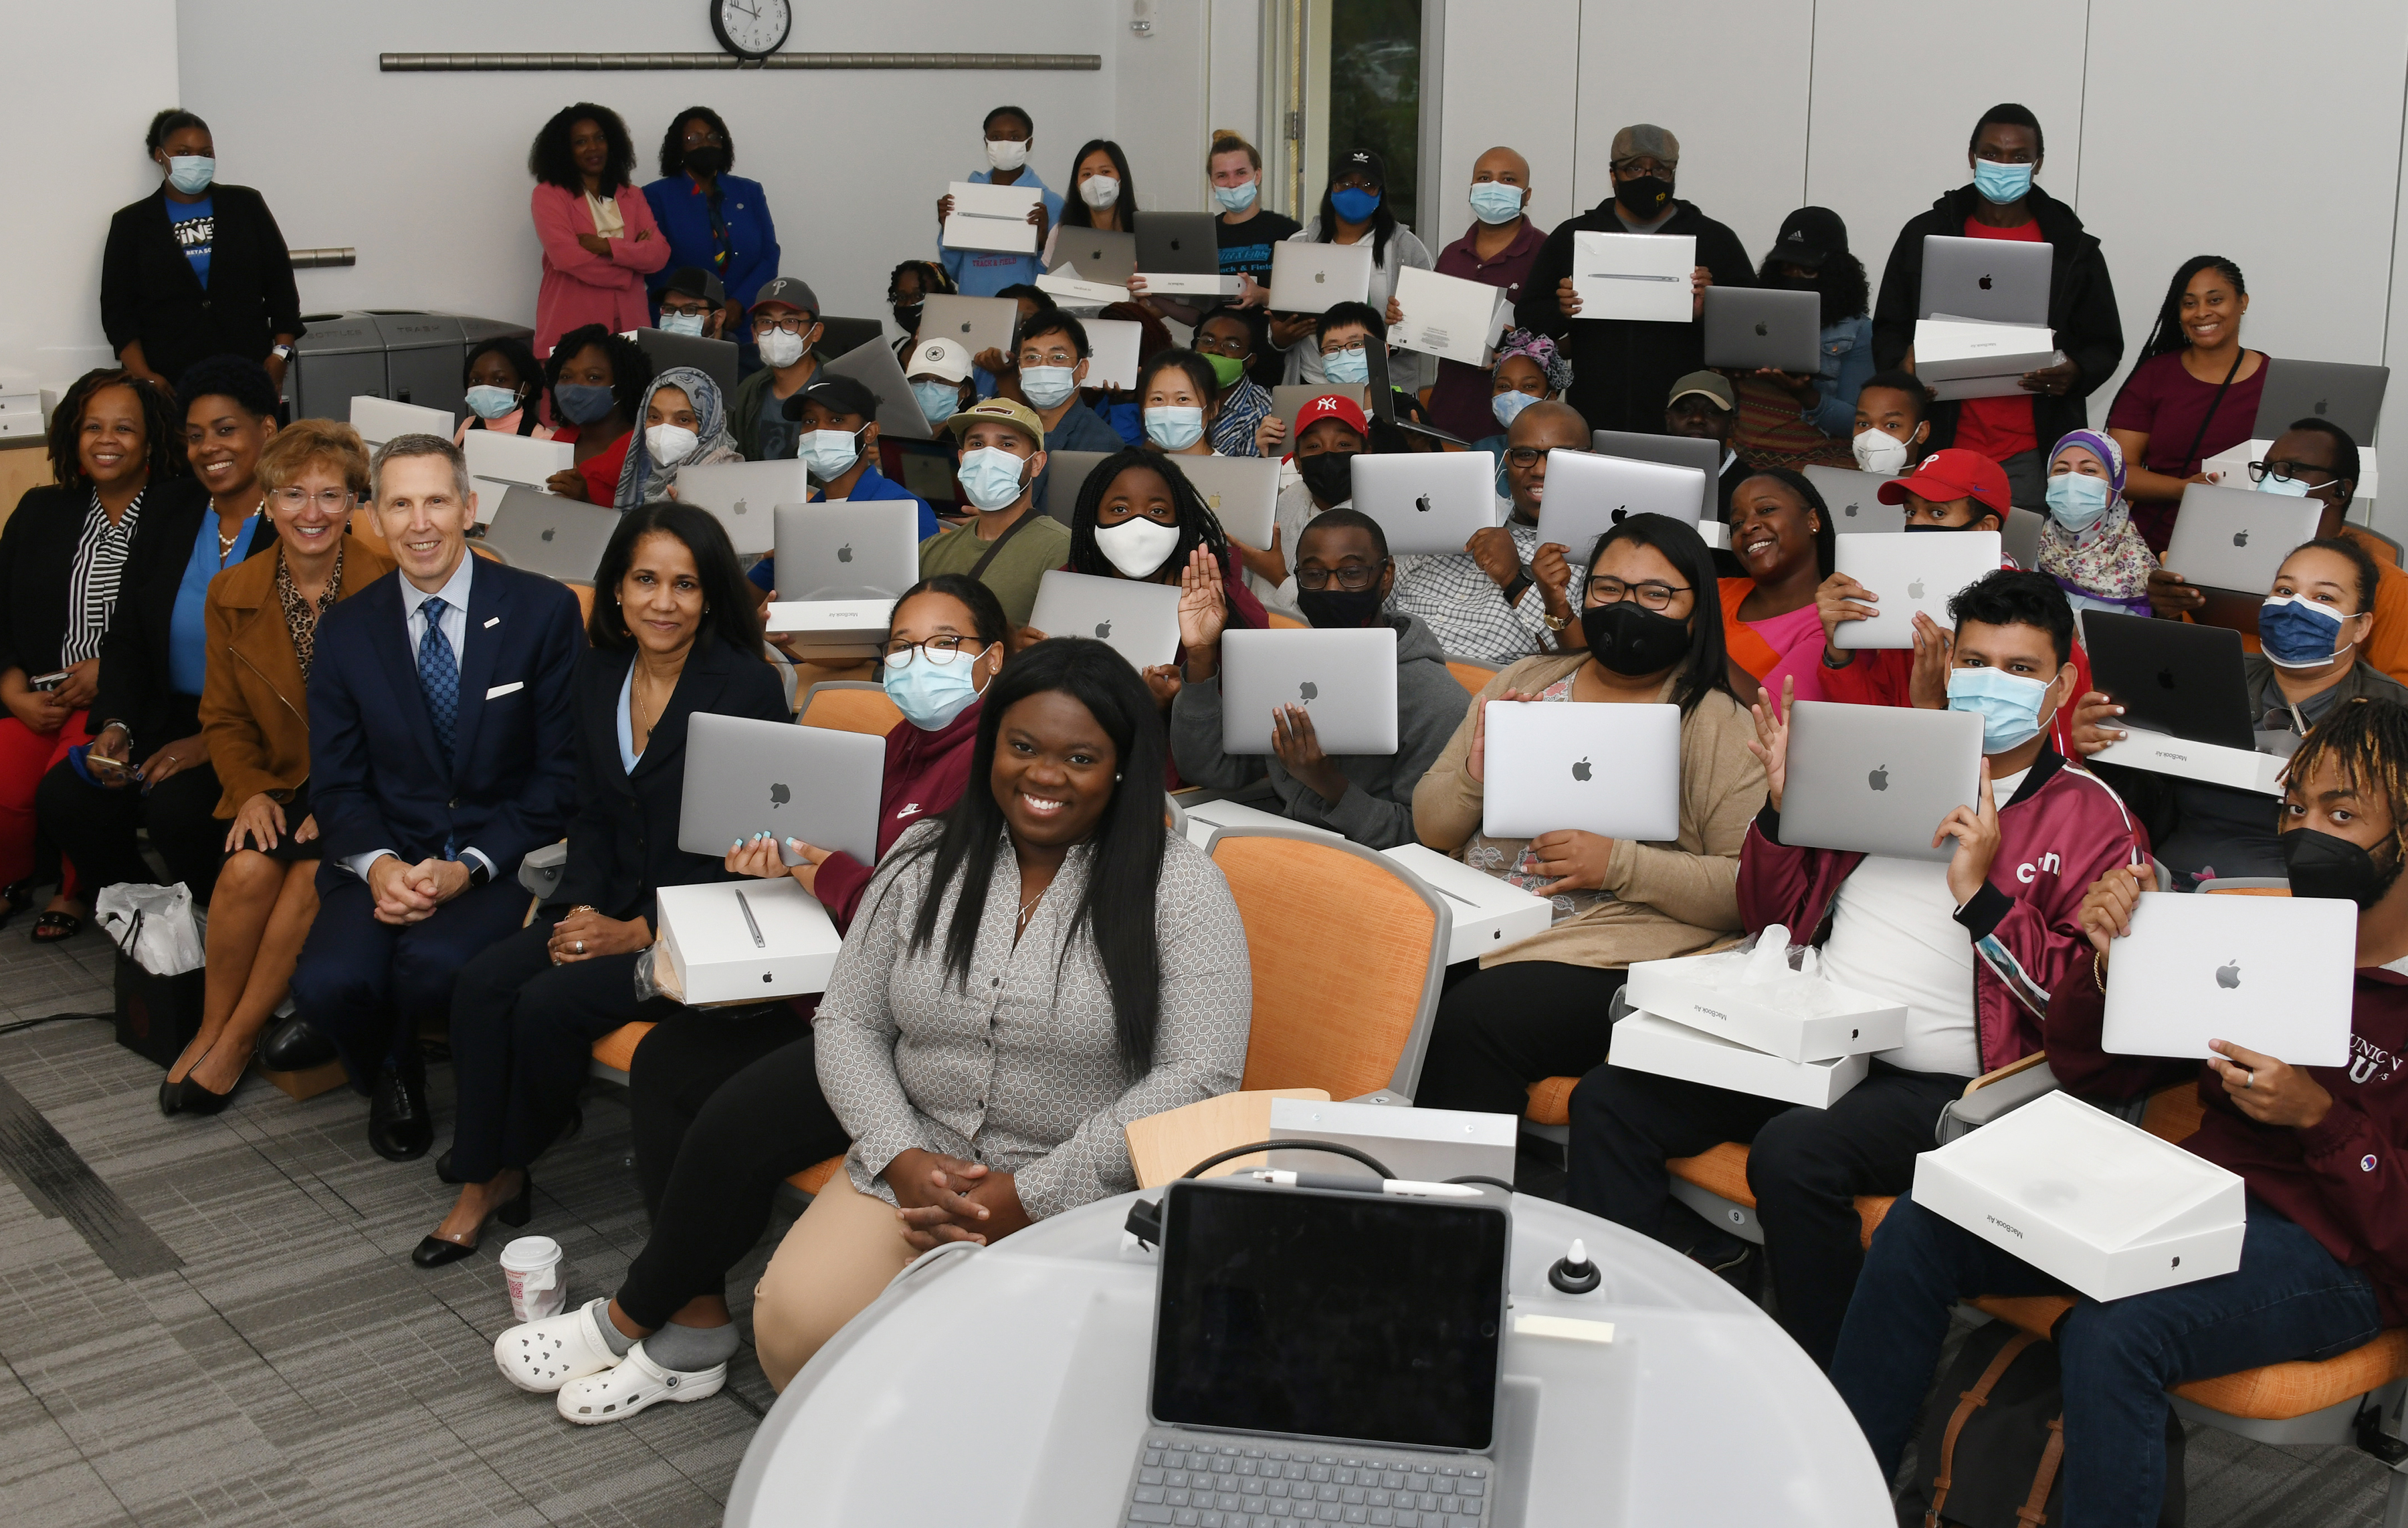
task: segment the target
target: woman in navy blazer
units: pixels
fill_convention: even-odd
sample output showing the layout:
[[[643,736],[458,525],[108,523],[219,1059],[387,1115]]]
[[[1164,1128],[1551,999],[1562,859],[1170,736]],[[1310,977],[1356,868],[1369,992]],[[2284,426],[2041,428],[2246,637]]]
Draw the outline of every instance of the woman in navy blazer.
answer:
[[[697,508],[656,500],[631,509],[622,519],[596,569],[590,649],[580,657],[573,686],[580,803],[567,829],[568,854],[557,897],[521,931],[491,946],[462,969],[452,993],[451,1040],[458,1093],[454,1144],[437,1174],[463,1186],[452,1211],[412,1254],[420,1267],[435,1267],[470,1255],[490,1215],[523,1225],[530,1212],[528,1167],[570,1119],[594,1042],[628,1021],[669,1019],[681,1010],[667,999],[637,1000],[633,968],[657,934],[656,888],[729,878],[721,857],[690,855],[678,849],[688,718],[697,711],[788,723],[781,682],[762,656],[761,616],[726,535],[714,516]]]
[[[743,319],[743,299],[779,274],[780,246],[762,184],[726,173],[734,163],[733,140],[724,121],[709,107],[695,107],[674,118],[663,140],[659,159],[662,178],[642,190],[671,252],[668,261],[647,281],[655,311],[670,273],[691,265],[718,276],[728,295],[724,334],[738,342],[748,370],[754,362],[753,338]]]

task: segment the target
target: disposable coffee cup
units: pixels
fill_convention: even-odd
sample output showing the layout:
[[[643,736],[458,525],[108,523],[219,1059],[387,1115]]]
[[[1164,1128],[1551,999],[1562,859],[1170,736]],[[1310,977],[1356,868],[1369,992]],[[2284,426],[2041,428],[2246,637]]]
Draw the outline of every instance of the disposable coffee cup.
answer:
[[[504,1247],[499,1261],[506,1278],[510,1305],[515,1320],[523,1323],[557,1315],[566,1307],[566,1284],[563,1252],[553,1238],[539,1235],[516,1238]]]

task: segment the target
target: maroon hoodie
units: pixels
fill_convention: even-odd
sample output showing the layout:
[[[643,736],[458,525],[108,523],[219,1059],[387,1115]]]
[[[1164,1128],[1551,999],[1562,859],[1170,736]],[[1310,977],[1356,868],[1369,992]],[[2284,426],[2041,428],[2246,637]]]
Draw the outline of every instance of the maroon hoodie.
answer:
[[[941,730],[930,733],[905,720],[888,733],[876,844],[882,858],[907,829],[951,807],[960,798],[968,778],[982,701],[975,700]],[[845,932],[875,869],[838,850],[820,864],[815,882],[817,896],[840,934]]]

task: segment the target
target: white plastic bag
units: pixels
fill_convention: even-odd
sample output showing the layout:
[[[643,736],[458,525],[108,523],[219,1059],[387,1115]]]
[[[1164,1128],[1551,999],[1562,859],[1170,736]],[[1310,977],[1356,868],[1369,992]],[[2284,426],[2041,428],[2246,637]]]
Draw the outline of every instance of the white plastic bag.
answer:
[[[192,893],[183,883],[168,886],[125,883],[103,887],[94,903],[99,924],[122,951],[156,976],[173,976],[197,969],[205,964],[204,945],[195,918]]]

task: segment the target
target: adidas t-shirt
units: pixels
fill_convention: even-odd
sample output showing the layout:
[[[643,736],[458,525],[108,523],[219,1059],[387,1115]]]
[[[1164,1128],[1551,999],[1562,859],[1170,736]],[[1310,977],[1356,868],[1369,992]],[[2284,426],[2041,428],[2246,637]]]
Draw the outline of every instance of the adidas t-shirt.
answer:
[[[205,197],[195,203],[184,203],[168,198],[165,203],[171,225],[171,234],[191,263],[195,275],[205,289],[208,283],[211,252],[214,240],[214,197]]]

